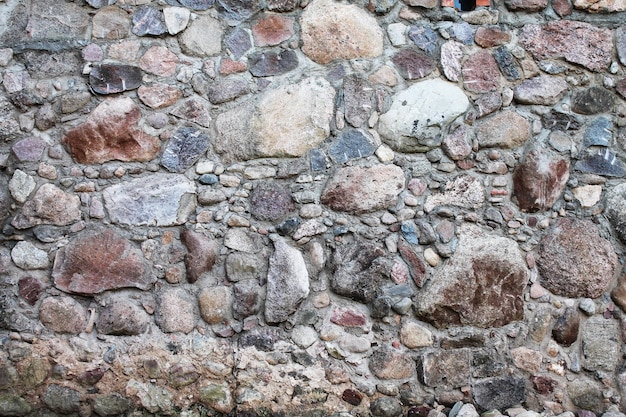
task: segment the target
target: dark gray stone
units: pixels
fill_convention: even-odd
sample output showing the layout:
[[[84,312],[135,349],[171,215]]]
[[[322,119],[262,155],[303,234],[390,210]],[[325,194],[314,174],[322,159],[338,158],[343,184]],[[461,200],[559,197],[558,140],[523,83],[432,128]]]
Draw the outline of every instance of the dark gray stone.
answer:
[[[0,393],[0,415],[5,416],[22,416],[26,415],[31,412],[32,409],[28,402],[23,398],[14,394],[8,393]]]
[[[65,414],[73,413],[79,411],[81,404],[81,395],[79,391],[56,384],[50,384],[47,389],[43,399],[44,404],[52,410],[58,412]]]
[[[11,213],[10,209],[11,207],[12,199],[11,195],[9,191],[8,182],[8,178],[4,174],[0,174],[0,225],[8,218]]]
[[[436,32],[430,28],[426,26],[410,26],[408,33],[409,38],[422,50],[432,56],[439,48],[438,42],[439,38]]]
[[[382,397],[373,401],[370,406],[370,410],[373,416],[378,417],[398,417],[402,415],[403,411],[402,405],[397,399],[388,397]]]
[[[276,182],[268,181],[258,183],[250,195],[250,211],[253,216],[262,221],[276,221],[283,218],[296,209],[290,192],[284,187]]]
[[[580,323],[580,316],[576,307],[568,307],[563,314],[557,321],[552,331],[552,338],[558,343],[564,346],[571,346],[578,338]]]
[[[312,171],[323,171],[327,169],[328,165],[328,159],[323,151],[316,149],[310,150],[310,163]]]
[[[390,347],[384,346],[374,352],[369,359],[369,369],[377,378],[384,379],[406,379],[412,377],[414,372],[414,363],[412,359],[402,351]]]
[[[132,21],[133,26],[131,31],[138,36],[144,36],[148,35],[157,36],[167,32],[167,28],[165,24],[162,12],[155,8],[150,6],[143,6],[134,11]]]
[[[432,387],[446,386],[450,388],[457,388],[468,384],[470,379],[471,352],[467,349],[454,349],[452,350],[444,350],[426,353],[419,360],[417,366],[418,374],[425,385]]]
[[[593,380],[586,378],[578,377],[567,384],[567,392],[573,404],[581,409],[596,412],[599,416],[604,411],[605,407],[604,400],[600,386]]]
[[[262,288],[256,280],[251,279],[238,282],[233,286],[233,318],[240,320],[258,313],[261,309],[263,300],[262,293]]]
[[[525,380],[521,378],[509,377],[499,377],[480,381],[474,384],[473,390],[474,400],[479,407],[483,410],[502,409],[508,408],[523,402],[526,397]]]
[[[93,66],[89,76],[89,82],[92,89],[99,94],[114,94],[138,88],[142,83],[142,72],[140,68],[132,65],[114,64],[98,64]]]
[[[343,93],[345,118],[348,123],[355,127],[360,127],[368,121],[372,110],[373,88],[367,81],[362,78],[355,75],[352,75],[345,78]]]
[[[230,53],[232,55],[233,59],[237,60],[240,58],[248,51],[252,48],[252,41],[250,35],[247,31],[240,27],[235,27],[225,38],[224,43],[226,48]]]
[[[215,184],[219,181],[218,177],[214,174],[202,174],[198,179],[199,183],[205,185],[211,185]]]
[[[606,117],[599,117],[593,121],[589,127],[585,132],[583,145],[586,147],[593,146],[602,146],[606,147],[610,145],[610,142],[613,136],[613,132],[614,126],[612,121]]]
[[[404,49],[394,55],[391,59],[400,74],[404,79],[411,80],[423,78],[432,72],[435,68],[435,62],[424,52],[411,49]]]
[[[599,175],[613,177],[624,177],[625,172],[623,163],[618,159],[615,153],[607,148],[598,150],[585,152],[581,160],[577,161],[574,167],[579,171]]]
[[[218,0],[218,9],[222,17],[228,20],[239,22],[244,21],[250,18],[262,9],[261,0]]]
[[[254,347],[259,351],[268,352],[274,350],[274,345],[278,342],[284,339],[284,336],[279,328],[273,327],[268,327],[264,328],[260,328],[242,333],[239,339],[239,348]]]
[[[580,120],[575,116],[570,114],[564,113],[559,112],[555,110],[550,111],[542,116],[542,124],[544,128],[554,131],[557,130],[563,131],[572,130],[577,130],[580,128],[581,124]]]
[[[518,80],[522,78],[522,74],[519,65],[513,56],[505,46],[500,46],[494,50],[493,54],[496,61],[501,71],[507,79],[507,80],[511,81]]]
[[[255,77],[266,77],[284,74],[297,68],[298,64],[298,60],[296,52],[292,50],[283,50],[281,51],[268,51],[255,53],[249,56],[249,70]]]
[[[601,87],[592,87],[582,91],[575,92],[572,96],[572,111],[579,114],[588,115],[611,112],[614,105],[615,99],[614,95],[606,89]]]
[[[181,173],[193,165],[204,152],[208,149],[209,143],[209,138],[199,129],[191,127],[183,127],[175,131],[164,150],[161,160],[161,165],[171,172]]]
[[[181,7],[186,7],[192,10],[197,11],[203,11],[208,9],[215,4],[215,0],[166,0],[168,4]]]
[[[374,138],[361,130],[350,129],[342,131],[337,139],[331,143],[328,152],[331,159],[336,163],[344,163],[350,160],[362,158],[372,155],[377,148]]]
[[[63,51],[53,54],[47,52],[29,51],[24,54],[26,67],[31,75],[36,78],[49,78],[61,76],[72,75],[76,76],[82,73],[82,59],[79,52],[75,51]]]
[[[219,104],[230,101],[247,94],[251,92],[250,84],[243,78],[226,78],[215,82],[209,86],[207,93],[209,101],[214,104]]]

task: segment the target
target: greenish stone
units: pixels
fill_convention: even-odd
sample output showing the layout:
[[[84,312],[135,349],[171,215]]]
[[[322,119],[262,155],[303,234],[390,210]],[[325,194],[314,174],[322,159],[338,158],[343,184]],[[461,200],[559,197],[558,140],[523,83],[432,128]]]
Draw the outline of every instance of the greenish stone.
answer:
[[[97,397],[94,401],[94,412],[100,416],[113,416],[125,413],[131,408],[132,404],[130,400],[118,394],[112,394],[112,395]]]
[[[31,412],[31,408],[27,401],[20,397],[9,393],[0,394],[0,416],[23,416]]]
[[[24,384],[27,388],[32,388],[42,384],[48,377],[50,373],[51,367],[47,359],[41,358],[34,358],[27,367],[22,375],[22,380]]]

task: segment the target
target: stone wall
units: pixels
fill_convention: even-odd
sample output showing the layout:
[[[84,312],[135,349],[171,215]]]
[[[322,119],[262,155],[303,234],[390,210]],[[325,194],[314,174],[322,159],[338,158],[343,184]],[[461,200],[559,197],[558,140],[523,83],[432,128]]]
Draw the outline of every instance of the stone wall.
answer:
[[[626,237],[626,104],[626,49],[625,2],[618,0],[506,0],[462,14],[433,0],[157,0],[0,0],[0,28],[0,416],[120,415],[249,416],[473,416],[494,408],[513,417],[524,410],[564,416],[619,415],[626,407],[626,368],[622,352],[626,333],[626,282],[622,270]]]

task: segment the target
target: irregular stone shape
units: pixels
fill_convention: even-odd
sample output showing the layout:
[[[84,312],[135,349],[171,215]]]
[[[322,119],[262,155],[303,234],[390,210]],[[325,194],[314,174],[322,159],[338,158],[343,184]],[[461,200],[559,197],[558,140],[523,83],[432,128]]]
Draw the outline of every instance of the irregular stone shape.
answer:
[[[523,104],[554,105],[564,96],[568,89],[568,85],[566,81],[559,77],[551,77],[542,75],[523,81],[514,88],[514,99],[518,102]]]
[[[471,352],[466,349],[454,349],[452,350],[443,350],[426,353],[419,358],[417,368],[419,377],[425,385],[432,387],[438,387],[443,385],[455,388],[467,385],[470,379]]]
[[[150,35],[157,36],[167,32],[167,28],[164,21],[163,14],[156,8],[148,6],[142,6],[134,11],[132,19],[132,32],[138,36],[143,36]]]
[[[528,120],[515,111],[503,111],[481,121],[476,128],[476,136],[478,139],[479,147],[483,148],[494,147],[499,147],[507,149],[514,148],[521,146],[531,137],[530,124]]]
[[[522,296],[528,280],[528,270],[516,242],[510,239],[490,234],[474,226],[467,226],[460,229],[459,247],[447,263],[436,269],[432,278],[417,295],[414,306],[418,316],[439,328],[468,325],[485,328],[503,326],[511,322],[523,319],[524,307]]]
[[[39,310],[39,318],[43,325],[54,332],[68,334],[79,334],[85,328],[87,316],[85,308],[73,298],[66,296],[46,297],[41,303]]]
[[[410,152],[423,151],[434,146],[443,129],[469,108],[469,100],[463,91],[455,85],[437,78],[413,84],[408,88],[394,96],[390,110],[380,116],[378,129],[385,142],[398,152]]]
[[[580,203],[582,208],[588,208],[592,207],[599,202],[601,197],[602,191],[602,185],[586,185],[578,187],[572,189],[572,193],[574,196]]]
[[[347,162],[349,160],[363,158],[374,154],[378,146],[372,136],[360,130],[346,129],[342,131],[337,139],[333,141],[328,149],[328,153],[330,157],[334,162],[339,164]]]
[[[365,80],[356,75],[346,76],[344,81],[343,92],[345,120],[354,127],[360,127],[369,120],[372,109],[372,102],[374,94],[373,87]]]
[[[157,303],[155,313],[155,322],[164,333],[173,333],[180,332],[188,334],[194,330],[196,325],[197,308],[196,300],[182,288],[178,287],[166,289],[157,296]]]
[[[449,158],[455,161],[462,160],[471,154],[472,150],[470,134],[470,129],[464,124],[462,124],[449,134],[445,136],[442,142],[442,148],[443,150]]]
[[[548,0],[505,0],[505,4],[509,10],[514,11],[537,12],[545,9],[548,5]]]
[[[231,315],[231,308],[233,304],[232,288],[225,286],[217,286],[202,289],[198,296],[198,302],[201,316],[203,320],[209,324],[217,324],[227,322]]]
[[[98,396],[94,398],[93,407],[95,413],[101,416],[111,416],[123,414],[130,410],[132,406],[132,402],[128,399],[116,393],[104,396]]]
[[[28,137],[17,142],[13,145],[11,149],[16,158],[20,162],[35,162],[40,160],[42,156],[43,152],[47,145],[45,141],[36,137]]]
[[[552,334],[553,339],[562,346],[571,346],[578,338],[580,323],[580,316],[577,309],[574,307],[568,307],[563,314],[557,321],[553,327]]]
[[[250,73],[257,77],[266,77],[280,75],[284,74],[297,68],[299,63],[296,52],[288,48],[287,50],[277,51],[263,51],[251,54],[248,59]]]
[[[365,313],[351,308],[343,308],[335,308],[332,313],[330,318],[330,322],[344,327],[363,328],[367,323],[367,317]]]
[[[251,279],[238,282],[234,285],[233,292],[233,300],[232,309],[234,318],[240,320],[250,316],[258,314],[261,310],[263,302],[262,289],[260,285],[254,280]]]
[[[207,94],[209,101],[213,104],[221,104],[235,99],[251,92],[252,90],[247,80],[240,78],[227,78],[223,79],[217,80],[209,86]]]
[[[262,9],[262,3],[258,0],[245,1],[237,0],[217,0],[220,7],[220,16],[228,21],[231,26],[235,26],[237,22],[245,21],[253,16]]]
[[[482,26],[477,29],[475,36],[475,43],[484,48],[489,48],[502,45],[507,43],[510,41],[511,37],[510,33],[504,31],[497,27],[488,27]]]
[[[139,67],[146,72],[162,77],[170,77],[174,75],[176,71],[176,68],[179,62],[178,56],[164,46],[153,45],[142,56],[139,61]]]
[[[602,390],[596,381],[586,378],[577,378],[567,384],[567,392],[574,405],[584,410],[596,410],[600,415],[604,407],[604,399],[602,395]]]
[[[580,128],[581,124],[580,120],[576,116],[551,110],[551,111],[547,113],[542,116],[542,126],[553,131],[558,130],[558,131],[577,130]]]
[[[82,395],[79,391],[57,384],[49,384],[43,398],[43,403],[51,410],[64,414],[68,414],[78,412],[81,406]]]
[[[4,416],[23,416],[27,415],[33,410],[27,401],[21,397],[17,395],[9,393],[2,393],[0,396],[0,412]]]
[[[365,240],[360,239],[348,243],[335,249],[332,260],[332,267],[333,273],[330,278],[331,289],[338,294],[365,303],[373,301],[381,284],[386,281],[389,274],[389,270],[384,257],[384,251],[382,247]]]
[[[474,384],[473,389],[474,400],[479,407],[484,410],[505,409],[512,407],[524,401],[526,397],[525,380],[521,378],[509,377],[500,377],[480,381]]]
[[[594,120],[593,120],[588,129],[584,132],[583,143],[584,147],[595,146],[601,146],[608,147],[613,136],[613,130],[614,128],[612,120],[606,117],[600,117]]]
[[[129,225],[155,225],[164,226],[181,224],[185,222],[188,216],[195,208],[194,196],[196,192],[194,183],[181,174],[167,174],[157,173],[108,187],[103,192],[106,207],[112,222]]]
[[[12,141],[20,136],[21,132],[20,126],[14,113],[15,108],[6,98],[0,98],[0,139],[5,142]]]
[[[602,295],[608,288],[616,272],[618,261],[615,251],[610,242],[600,236],[598,228],[591,221],[575,219],[564,218],[559,220],[549,233],[540,242],[537,264],[540,274],[540,281],[542,286],[557,295],[573,298],[585,297],[596,298]]]
[[[219,251],[217,243],[200,233],[186,228],[181,234],[181,240],[187,249],[187,253],[185,257],[185,264],[187,272],[187,280],[191,283],[195,283],[202,274],[211,270],[216,261]]]
[[[111,229],[102,230],[86,231],[80,234],[67,245],[57,251],[52,273],[55,285],[63,291],[72,293],[87,294],[94,294],[109,290],[130,287],[146,290],[155,282],[156,276],[150,273],[143,260],[143,256],[140,250],[129,241],[123,238]]]
[[[230,53],[232,55],[233,59],[237,60],[240,58],[248,51],[252,48],[252,41],[248,32],[240,27],[235,27],[225,38],[224,42],[226,48]]]
[[[516,367],[525,371],[529,373],[534,374],[540,370],[542,361],[542,353],[539,351],[531,349],[524,347],[520,347],[511,350],[511,355],[513,362]]]
[[[11,251],[11,257],[16,266],[24,270],[44,269],[48,267],[49,263],[47,252],[38,248],[28,241],[20,241],[15,245]]]
[[[25,203],[28,199],[29,195],[32,193],[36,186],[36,182],[34,178],[23,171],[18,169],[16,169],[11,179],[8,183],[8,190],[13,198],[20,203]]]
[[[141,117],[141,112],[138,106],[128,97],[121,97],[104,101],[93,110],[86,122],[71,130],[64,136],[63,143],[67,145],[72,155],[78,163],[89,164],[97,164],[112,160],[129,161],[148,161],[154,158],[159,150],[159,140],[145,133],[139,128],[138,123]]]
[[[138,88],[142,82],[142,73],[140,68],[132,65],[114,64],[98,64],[93,66],[89,76],[89,82],[92,89],[99,94],[114,94]]]
[[[168,7],[163,9],[163,15],[164,21],[167,31],[171,35],[175,35],[183,31],[187,26],[191,17],[191,13],[189,9],[182,7]]]
[[[392,61],[403,78],[407,80],[413,80],[423,78],[431,73],[434,69],[435,65],[431,58],[425,53],[420,51],[416,51],[412,49],[403,49],[392,57]]]
[[[599,1],[581,0],[574,0],[573,4],[575,8],[588,11],[592,13],[604,13],[623,12],[626,8],[626,3],[622,0],[603,0]]]
[[[432,346],[434,342],[433,334],[430,330],[414,321],[404,321],[400,333],[400,341],[408,348],[413,349],[423,347]]]
[[[463,63],[462,71],[465,89],[472,92],[481,93],[497,90],[500,86],[500,73],[497,62],[491,54],[487,51],[483,50],[472,55]]]
[[[518,80],[522,78],[522,71],[517,61],[513,56],[511,52],[504,46],[500,46],[493,51],[493,56],[500,70],[507,80],[512,81]]]
[[[621,64],[626,66],[626,27],[622,26],[615,29],[615,39],[617,54]]]
[[[521,210],[530,212],[543,211],[550,209],[560,197],[566,186],[569,176],[569,160],[551,154],[545,150],[535,149],[526,154],[523,162],[517,165],[513,173],[513,194],[517,199],[517,203]]]
[[[408,31],[408,37],[422,50],[432,56],[436,52],[438,48],[438,42],[439,38],[436,32],[427,26],[411,26]]]
[[[173,86],[160,83],[149,86],[140,86],[137,92],[139,98],[141,102],[153,109],[159,109],[173,105],[182,97],[183,91]]]
[[[215,410],[218,412],[226,414],[230,413],[234,407],[234,400],[232,396],[230,388],[226,385],[216,384],[209,384],[199,388],[198,393],[198,398],[200,402],[211,409]]]
[[[454,41],[448,41],[443,44],[441,48],[441,54],[440,61],[444,74],[448,80],[456,82],[460,77],[462,72],[461,63],[461,59],[463,56],[462,44]]]
[[[224,237],[224,245],[231,249],[247,253],[259,253],[265,245],[260,235],[246,231],[245,229],[239,228],[230,228]]]
[[[444,206],[448,205],[467,208],[478,208],[483,206],[485,199],[485,190],[481,183],[477,178],[467,175],[460,175],[452,181],[448,181],[445,186],[442,193],[432,194],[428,196],[424,205],[424,211],[430,212],[439,206]]]
[[[281,238],[277,238],[274,242],[274,252],[269,261],[269,267],[267,279],[267,293],[265,303],[265,318],[268,323],[279,323],[287,320],[291,314],[295,312],[300,304],[309,294],[309,276],[303,256],[299,250],[290,246]]]
[[[12,222],[13,226],[19,229],[24,229],[43,224],[50,224],[60,226],[68,225],[81,219],[80,200],[77,195],[66,193],[54,185],[48,183],[43,185],[38,189],[33,198],[25,203],[20,213],[16,215]]]
[[[395,165],[382,165],[378,164],[369,168],[357,167],[358,166],[339,168],[327,182],[321,196],[321,202],[334,210],[359,214],[380,210],[394,204],[397,200],[398,196],[404,189],[405,177],[401,168]]]
[[[221,53],[221,43],[223,36],[223,30],[218,20],[208,15],[202,15],[193,21],[185,31],[179,37],[179,42],[184,53],[193,56],[199,57],[215,55]]]
[[[144,333],[147,329],[150,322],[150,318],[144,309],[140,307],[134,302],[130,300],[122,298],[114,298],[108,300],[105,306],[100,309],[95,325],[98,333],[102,334],[122,336],[125,335],[138,335]]]
[[[257,47],[270,46],[275,46],[289,39],[294,33],[294,22],[292,18],[285,16],[274,14],[262,18],[255,24],[251,28],[255,43]]]
[[[250,211],[253,216],[260,220],[274,222],[282,219],[295,211],[295,206],[291,194],[288,189],[276,182],[272,181],[265,181],[257,183],[250,195]]]
[[[618,184],[607,193],[606,200],[606,214],[618,237],[622,242],[626,242],[626,184],[622,183],[623,184]]]
[[[592,317],[585,323],[582,335],[582,352],[583,356],[582,363],[583,368],[592,371],[614,373],[621,360],[621,339],[619,325],[617,321],[611,318],[607,319],[605,317],[596,315]]]
[[[22,277],[18,282],[18,291],[20,296],[28,302],[28,304],[32,306],[35,305],[45,288],[43,284],[36,278],[32,277]]]
[[[381,397],[371,402],[370,407],[371,415],[375,417],[399,417],[403,415],[403,410],[402,405],[398,399],[389,397]]]
[[[111,5],[100,9],[94,16],[92,20],[93,29],[92,30],[92,37],[97,38],[110,40],[123,39],[127,37],[129,33],[130,23],[130,18],[128,13],[119,7]]]
[[[301,17],[300,24],[301,28],[302,50],[309,58],[318,63],[324,65],[336,59],[374,58],[381,55],[383,51],[383,32],[374,17],[370,15],[364,10],[356,5],[346,5],[327,0],[313,0],[305,9]]]
[[[215,0],[166,0],[167,3],[174,6],[181,6],[196,11],[203,11],[208,9],[215,4]]]
[[[577,161],[574,167],[579,171],[599,175],[611,177],[623,177],[625,174],[625,170],[621,161],[617,158],[616,154],[606,147],[605,149],[589,150],[581,155],[581,159]]]
[[[377,378],[384,379],[405,379],[413,376],[414,362],[402,351],[386,347],[381,347],[372,354],[369,358],[369,369]]]
[[[423,286],[427,278],[426,271],[426,266],[420,257],[412,247],[412,246],[403,239],[398,240],[398,250],[402,258],[406,262],[409,273],[415,284],[420,288]]]
[[[171,110],[170,114],[180,118],[197,124],[203,127],[210,127],[211,124],[210,107],[209,103],[204,99],[199,97],[192,97],[178,104],[175,108]]]
[[[581,65],[593,71],[603,71],[607,69],[612,59],[613,41],[613,34],[611,30],[598,27],[587,23],[570,20],[559,20],[547,23],[543,25],[533,24],[524,25],[520,30],[519,39],[520,44],[538,60],[563,58],[569,62]]]
[[[588,115],[611,112],[615,101],[615,97],[609,91],[604,88],[595,86],[585,90],[575,92],[572,96],[572,111],[579,114]]]
[[[174,132],[170,138],[168,143],[163,152],[161,159],[161,165],[170,172],[181,173],[185,171],[190,167],[205,153],[209,146],[209,138],[199,129],[192,127],[181,127]]]

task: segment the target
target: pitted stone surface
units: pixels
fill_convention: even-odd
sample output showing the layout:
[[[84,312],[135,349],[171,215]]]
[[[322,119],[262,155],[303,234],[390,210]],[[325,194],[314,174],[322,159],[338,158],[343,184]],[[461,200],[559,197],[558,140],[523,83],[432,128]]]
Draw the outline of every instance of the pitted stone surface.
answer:
[[[26,202],[19,213],[12,219],[12,225],[19,229],[26,229],[37,225],[48,224],[63,226],[71,224],[77,221],[81,218],[80,205],[79,197],[65,192],[59,188],[51,184],[43,184],[35,193],[32,199]]]

